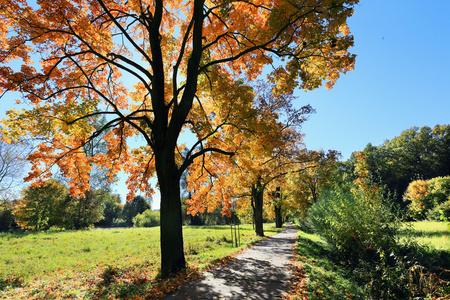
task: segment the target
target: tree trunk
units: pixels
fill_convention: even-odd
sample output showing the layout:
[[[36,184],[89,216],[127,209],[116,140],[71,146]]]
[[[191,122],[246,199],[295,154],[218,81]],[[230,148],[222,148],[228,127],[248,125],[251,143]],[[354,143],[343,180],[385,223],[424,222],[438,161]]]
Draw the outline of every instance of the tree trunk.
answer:
[[[252,206],[254,215],[255,229],[255,233],[259,236],[264,236],[263,223],[263,196],[264,190],[260,182],[257,183],[257,184],[252,187]]]
[[[276,204],[275,207],[275,214],[276,228],[282,228],[283,223],[282,212],[281,204]]]
[[[160,231],[161,261],[161,277],[167,277],[171,273],[175,273],[186,267],[186,262],[184,254],[183,242],[182,225],[181,200],[180,195],[180,178],[174,157],[174,151],[168,152],[161,154],[161,159],[157,159],[157,173],[161,196],[160,220],[161,222]]]
[[[179,170],[175,160],[175,152],[178,138],[192,106],[193,100],[197,91],[198,72],[203,49],[202,40],[204,0],[194,0],[193,17],[194,24],[192,30],[192,49],[187,65],[186,79],[181,100],[178,99],[180,95],[174,95],[176,104],[167,104],[165,94],[165,74],[161,43],[160,27],[163,19],[163,1],[155,1],[155,7],[150,30],[150,41],[153,73],[151,95],[154,116],[152,132],[153,147],[156,170],[161,196],[160,225],[161,263],[161,277],[166,277],[171,273],[175,273],[186,267],[183,245],[181,204],[180,191],[180,178],[183,170]]]

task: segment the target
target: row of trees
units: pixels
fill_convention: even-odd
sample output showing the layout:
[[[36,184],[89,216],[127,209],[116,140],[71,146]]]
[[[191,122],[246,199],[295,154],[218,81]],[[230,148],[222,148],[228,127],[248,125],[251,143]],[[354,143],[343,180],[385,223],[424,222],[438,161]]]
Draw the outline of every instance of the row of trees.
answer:
[[[68,188],[63,184],[54,179],[45,181],[44,185],[37,187],[29,187],[23,190],[23,195],[20,200],[10,201],[2,201],[0,204],[1,209],[0,212],[1,219],[0,230],[6,230],[15,226],[25,229],[40,230],[47,230],[51,228],[67,229],[72,230],[89,228],[93,226],[108,227],[116,226],[127,227],[134,225],[134,218],[139,214],[151,209],[151,204],[148,200],[141,196],[134,197],[133,200],[122,205],[120,197],[105,190],[96,190],[85,194],[85,196],[76,198],[71,196],[68,192]]]

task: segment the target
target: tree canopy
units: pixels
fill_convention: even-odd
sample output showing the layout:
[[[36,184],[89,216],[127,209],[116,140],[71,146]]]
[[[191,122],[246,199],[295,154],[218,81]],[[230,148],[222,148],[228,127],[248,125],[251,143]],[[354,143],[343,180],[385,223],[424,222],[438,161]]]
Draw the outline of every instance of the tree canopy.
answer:
[[[367,159],[368,168],[373,179],[386,185],[391,192],[395,193],[398,203],[403,204],[402,197],[411,181],[419,179],[427,180],[437,177],[450,175],[450,125],[436,125],[433,129],[427,126],[421,127],[413,127],[404,131],[397,137],[390,140],[386,140],[382,145],[374,146],[369,143],[363,151]]]
[[[173,0],[121,1],[103,0],[87,1],[45,0],[29,3],[24,0],[4,0],[0,6],[0,92],[3,96],[12,91],[22,95],[17,101],[31,105],[25,110],[10,110],[2,132],[8,142],[29,134],[39,138],[41,142],[29,159],[33,164],[32,171],[27,178],[40,184],[49,177],[55,164],[69,181],[71,196],[79,196],[90,189],[89,176],[94,165],[107,169],[110,177],[121,170],[128,174],[129,200],[140,190],[150,196],[154,191],[147,181],[156,174],[161,195],[161,228],[162,276],[185,267],[182,237],[179,180],[182,173],[196,159],[211,152],[231,155],[237,150],[227,145],[228,129],[246,130],[245,120],[252,107],[252,91],[245,84],[261,75],[265,66],[273,66],[268,79],[276,85],[276,92],[288,92],[297,87],[310,90],[325,82],[330,89],[342,73],[353,69],[355,56],[347,51],[354,44],[345,20],[352,15],[357,0],[247,1],[194,0],[190,1]],[[104,133],[109,151],[89,156],[82,151],[83,146]],[[185,157],[179,155],[186,146],[178,144],[179,135],[185,130],[192,132],[198,138]],[[88,121],[103,115],[108,122],[97,128]],[[139,136],[140,146],[130,145],[130,137]]]

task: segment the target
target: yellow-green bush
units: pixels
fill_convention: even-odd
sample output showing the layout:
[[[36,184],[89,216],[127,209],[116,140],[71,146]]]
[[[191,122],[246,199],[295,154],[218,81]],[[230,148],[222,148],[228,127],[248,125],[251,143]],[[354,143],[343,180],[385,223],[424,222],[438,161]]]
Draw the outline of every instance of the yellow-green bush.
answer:
[[[137,215],[133,218],[133,223],[134,227],[152,227],[159,226],[160,224],[160,215],[159,211],[152,211],[150,208],[142,213]]]

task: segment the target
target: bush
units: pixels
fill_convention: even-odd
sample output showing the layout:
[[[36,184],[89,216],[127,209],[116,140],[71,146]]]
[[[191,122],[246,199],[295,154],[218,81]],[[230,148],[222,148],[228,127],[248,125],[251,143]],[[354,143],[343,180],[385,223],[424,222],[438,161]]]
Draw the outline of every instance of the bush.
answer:
[[[440,204],[432,209],[427,213],[427,219],[431,221],[442,221],[445,219],[450,219],[450,200]]]
[[[412,251],[413,248],[401,247],[398,242],[398,234],[402,225],[392,213],[390,205],[383,200],[382,192],[372,189],[370,198],[362,189],[354,189],[350,186],[334,188],[328,192],[324,192],[318,202],[312,206],[308,213],[307,220],[315,232],[324,238],[330,247],[334,257],[353,270],[356,279],[361,281],[374,299],[407,299],[410,294],[407,273],[408,269],[414,264],[414,257],[417,251]]]
[[[160,224],[160,212],[158,211],[153,211],[149,209],[142,213],[137,215],[133,218],[133,223],[134,227],[152,227],[159,226]]]
[[[392,214],[389,207],[383,203],[381,198],[374,201],[364,198],[361,192],[353,193],[348,189],[342,188],[336,188],[336,189],[325,192],[319,201],[313,205],[308,214],[307,221],[311,226],[313,230],[325,239],[334,251],[344,258],[350,259],[357,258],[367,258],[372,257],[375,253],[391,246],[396,243],[396,238],[395,234],[398,230],[400,226],[400,222],[393,222],[395,219]]]
[[[130,202],[126,202],[123,208],[122,212],[122,216],[125,220],[127,222],[127,226],[133,226],[133,220],[137,215],[142,213],[146,211],[147,210],[151,210],[151,203],[150,205],[151,198],[150,200],[138,195],[133,198]]]
[[[448,205],[444,204],[450,200],[450,175],[445,177],[438,177],[428,180],[417,180],[410,183],[403,197],[404,201],[410,201],[409,209],[412,217],[417,220],[422,220],[426,218],[433,220],[439,220],[439,210],[443,210],[439,206],[443,205],[444,211]]]

